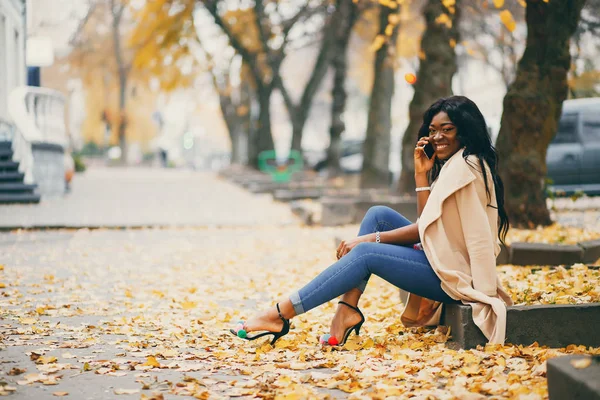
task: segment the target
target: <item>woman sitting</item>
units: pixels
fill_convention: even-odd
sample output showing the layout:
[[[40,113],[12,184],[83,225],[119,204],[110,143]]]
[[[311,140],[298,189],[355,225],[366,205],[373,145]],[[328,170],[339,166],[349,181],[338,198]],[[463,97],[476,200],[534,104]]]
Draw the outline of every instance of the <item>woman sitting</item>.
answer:
[[[503,241],[509,225],[504,206],[504,188],[497,171],[498,158],[489,136],[484,118],[476,104],[462,95],[437,100],[425,113],[414,155],[418,221],[414,224],[390,208],[374,207],[367,212],[361,224],[358,237],[341,243],[337,250],[337,261],[303,287],[264,312],[230,330],[238,336],[250,340],[269,335],[273,336],[272,343],[289,332],[289,320],[342,295],[328,335],[321,336],[321,343],[343,345],[353,331],[358,335],[365,318],[357,305],[372,273],[410,293],[401,321],[408,327],[439,324],[442,303],[460,303],[472,306],[473,320],[491,343],[504,343],[506,327],[506,306],[513,303],[501,286],[496,270],[496,257],[500,250],[497,238]],[[433,147],[433,155],[427,156],[424,149],[430,143]],[[251,336],[247,332],[265,331]]]

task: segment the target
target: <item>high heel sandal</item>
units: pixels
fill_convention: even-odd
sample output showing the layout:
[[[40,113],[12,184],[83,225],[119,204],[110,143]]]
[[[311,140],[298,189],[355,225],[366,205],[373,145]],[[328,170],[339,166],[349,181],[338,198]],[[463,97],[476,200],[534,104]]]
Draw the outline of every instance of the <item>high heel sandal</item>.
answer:
[[[280,338],[288,333],[290,328],[289,320],[285,319],[282,315],[280,309],[278,302],[276,306],[280,318],[283,322],[283,326],[280,332],[275,332],[268,331],[252,336],[247,336],[247,332],[244,328],[244,321],[239,321],[235,329],[230,329],[230,332],[234,335],[240,338],[251,341],[255,340],[268,335],[273,335],[273,338],[270,344],[273,346],[276,341]]]
[[[338,304],[342,304],[354,310],[360,314],[361,318],[360,322],[346,329],[344,333],[343,339],[340,343],[335,337],[328,334],[322,335],[319,341],[322,344],[328,344],[332,346],[338,345],[343,346],[346,342],[353,329],[358,337],[360,329],[365,321],[365,318],[362,312],[358,308],[351,305],[343,301],[339,301]]]

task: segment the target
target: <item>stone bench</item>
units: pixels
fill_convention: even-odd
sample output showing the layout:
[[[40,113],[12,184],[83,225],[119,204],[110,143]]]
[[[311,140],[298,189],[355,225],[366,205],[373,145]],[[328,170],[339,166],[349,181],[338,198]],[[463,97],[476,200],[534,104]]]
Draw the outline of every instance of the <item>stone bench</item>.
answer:
[[[590,303],[588,304],[564,305],[539,305],[507,307],[507,336],[506,343],[528,346],[535,342],[540,344],[555,348],[565,347],[572,344],[596,347],[600,346],[600,303]],[[447,345],[452,348],[463,348],[467,349],[486,344],[488,340],[474,323],[472,317],[472,311],[470,306],[454,304],[444,306],[441,324],[451,327],[451,340]]]
[[[600,400],[600,356],[593,357],[588,355],[568,355],[547,360],[547,377],[549,397],[550,400]],[[574,361],[579,362],[584,361],[591,357],[591,364],[584,368],[575,368],[571,362]]]

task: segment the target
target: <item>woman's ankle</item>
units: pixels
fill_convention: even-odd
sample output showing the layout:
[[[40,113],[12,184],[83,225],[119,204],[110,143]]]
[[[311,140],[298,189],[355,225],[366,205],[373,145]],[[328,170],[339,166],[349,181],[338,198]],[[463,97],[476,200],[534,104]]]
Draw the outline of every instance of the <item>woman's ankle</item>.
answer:
[[[362,292],[359,288],[355,288],[343,294],[340,300],[345,302],[355,307],[357,307],[361,296],[362,296]]]
[[[287,320],[291,319],[297,315],[295,311],[294,307],[292,303],[289,299],[285,299],[276,304],[280,305],[279,306],[279,310],[278,315],[280,314],[283,318]],[[276,308],[277,310],[277,305]]]

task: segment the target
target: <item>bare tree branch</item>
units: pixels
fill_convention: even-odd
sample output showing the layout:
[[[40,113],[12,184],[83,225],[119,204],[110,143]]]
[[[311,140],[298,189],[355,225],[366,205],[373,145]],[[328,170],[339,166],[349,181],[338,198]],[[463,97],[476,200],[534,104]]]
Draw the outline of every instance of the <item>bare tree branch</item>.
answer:
[[[255,22],[257,29],[259,33],[259,37],[264,53],[268,56],[269,55],[268,38],[270,35],[271,31],[270,27],[265,28],[265,24],[263,22],[265,18],[264,6],[262,0],[255,0],[255,5],[254,12]],[[265,32],[265,29],[268,29],[268,32]]]
[[[79,41],[81,40],[81,35],[91,17],[94,13],[98,3],[92,2],[89,7],[83,19],[79,22],[78,26],[73,34],[69,40],[69,45],[76,47],[82,44]]]
[[[256,85],[260,88],[264,87],[264,81],[258,66],[256,55],[247,50],[239,41],[225,22],[218,13],[217,8],[217,0],[203,0],[203,3],[217,25],[221,28],[228,38],[231,45],[235,50],[248,64],[255,79]]]

